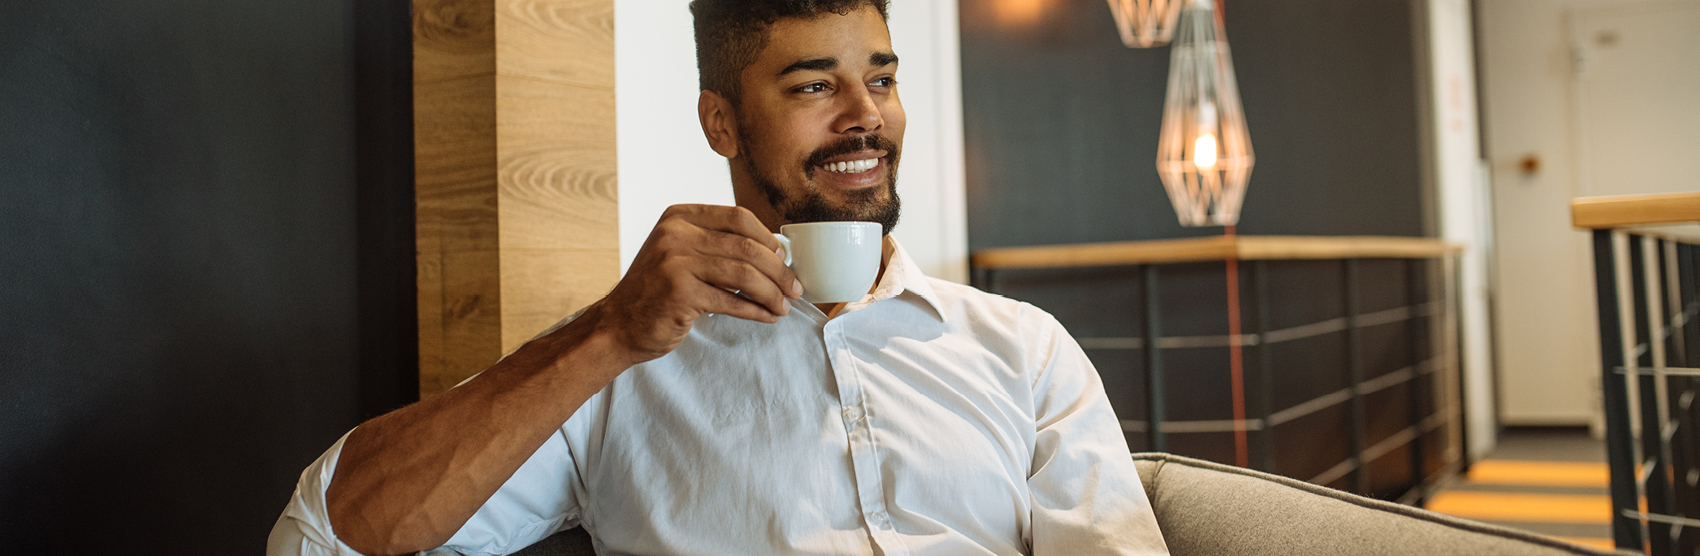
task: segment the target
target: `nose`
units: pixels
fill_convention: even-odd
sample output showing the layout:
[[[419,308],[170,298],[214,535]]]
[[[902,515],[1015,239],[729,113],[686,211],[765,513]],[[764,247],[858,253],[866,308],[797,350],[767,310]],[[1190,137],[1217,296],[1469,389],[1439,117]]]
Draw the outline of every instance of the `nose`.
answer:
[[[837,133],[865,133],[882,129],[884,122],[879,107],[865,83],[844,89],[845,93],[840,96],[841,101],[840,112],[833,125],[833,131]]]

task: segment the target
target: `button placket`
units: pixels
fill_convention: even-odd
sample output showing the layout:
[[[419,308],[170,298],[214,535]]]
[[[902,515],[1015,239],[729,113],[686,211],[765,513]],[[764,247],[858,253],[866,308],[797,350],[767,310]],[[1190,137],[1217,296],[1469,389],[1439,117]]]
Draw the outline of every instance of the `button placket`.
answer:
[[[824,337],[838,390],[849,444],[853,475],[864,518],[876,544],[887,554],[907,554],[906,550],[891,529],[884,504],[884,490],[870,427],[867,421],[866,401],[860,384],[859,367],[842,332],[841,320],[836,319],[826,325]]]

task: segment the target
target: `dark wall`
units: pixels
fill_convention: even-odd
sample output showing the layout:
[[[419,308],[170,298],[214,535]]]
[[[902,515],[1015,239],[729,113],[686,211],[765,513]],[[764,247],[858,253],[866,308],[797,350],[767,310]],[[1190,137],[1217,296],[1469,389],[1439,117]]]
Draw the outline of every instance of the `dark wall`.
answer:
[[[1121,44],[1109,8],[1100,0],[1038,0],[1038,17],[1020,24],[1004,16],[1003,5],[1032,3],[1021,0],[961,0],[962,58],[970,249],[1022,245],[1167,238],[1219,234],[1222,228],[1181,228],[1154,169],[1170,48],[1130,49]],[[1256,158],[1238,231],[1245,234],[1356,235],[1424,235],[1412,19],[1410,0],[1225,0],[1225,23]]]
[[[407,3],[300,0],[266,2],[11,0],[0,6],[0,357],[0,544],[10,554],[259,554],[302,469],[361,418],[407,402],[413,394],[410,42]]]
[[[960,0],[970,248],[1171,238],[1222,234],[1221,227],[1181,228],[1154,167],[1168,72],[1169,48],[1131,49],[1121,45],[1109,8],[1100,0]],[[1426,229],[1412,0],[1224,0],[1225,25],[1257,159],[1237,233],[1252,235],[1423,235]],[[1136,267],[997,272],[990,289],[1050,310],[1086,346],[1120,418],[1144,423],[1148,416],[1146,352],[1116,342],[1145,335],[1143,281]],[[1245,353],[1248,416],[1255,418],[1304,403],[1352,385],[1350,360],[1358,358],[1362,377],[1370,380],[1420,363],[1432,354],[1413,338],[1429,321],[1414,318],[1348,333],[1329,333]],[[1278,261],[1238,266],[1244,332],[1255,332],[1259,309],[1267,309],[1270,331],[1347,317],[1345,267],[1341,261]],[[1312,479],[1352,456],[1353,419],[1344,403],[1274,427],[1269,435],[1251,437],[1252,466],[1302,479]],[[1225,337],[1229,334],[1227,267],[1218,262],[1159,265],[1158,336]],[[1160,349],[1166,420],[1209,421],[1233,419],[1228,347]],[[1364,473],[1325,483],[1377,496],[1395,498],[1419,478],[1414,459],[1430,469],[1442,439],[1430,434],[1368,462]],[[1364,446],[1387,440],[1432,409],[1421,405],[1428,377],[1378,391],[1360,420]],[[1360,314],[1422,303],[1403,261],[1371,260],[1360,263],[1354,296]],[[1231,463],[1236,459],[1232,432],[1167,434],[1167,451]],[[1126,435],[1133,450],[1151,449],[1151,437],[1135,428]],[[1010,17],[1033,5],[1036,17]],[[1270,290],[1262,301],[1254,290],[1258,282]]]

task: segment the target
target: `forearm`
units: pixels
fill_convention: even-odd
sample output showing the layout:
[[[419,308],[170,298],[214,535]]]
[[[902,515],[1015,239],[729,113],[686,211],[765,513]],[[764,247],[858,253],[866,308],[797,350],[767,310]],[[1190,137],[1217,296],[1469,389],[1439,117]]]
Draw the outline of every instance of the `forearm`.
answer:
[[[597,327],[601,311],[595,306],[558,331],[530,343],[464,385],[361,425],[348,436],[326,497],[331,524],[341,541],[367,554],[408,553],[433,548],[447,541],[547,438],[589,398],[632,363]]]

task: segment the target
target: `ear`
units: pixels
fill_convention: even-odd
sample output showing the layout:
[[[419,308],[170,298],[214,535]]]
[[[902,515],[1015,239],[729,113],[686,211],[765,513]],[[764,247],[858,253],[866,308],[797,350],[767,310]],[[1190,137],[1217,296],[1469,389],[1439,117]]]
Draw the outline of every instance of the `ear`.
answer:
[[[700,92],[698,109],[701,126],[711,149],[729,160],[739,155],[736,119],[731,102],[716,92],[704,90]]]

